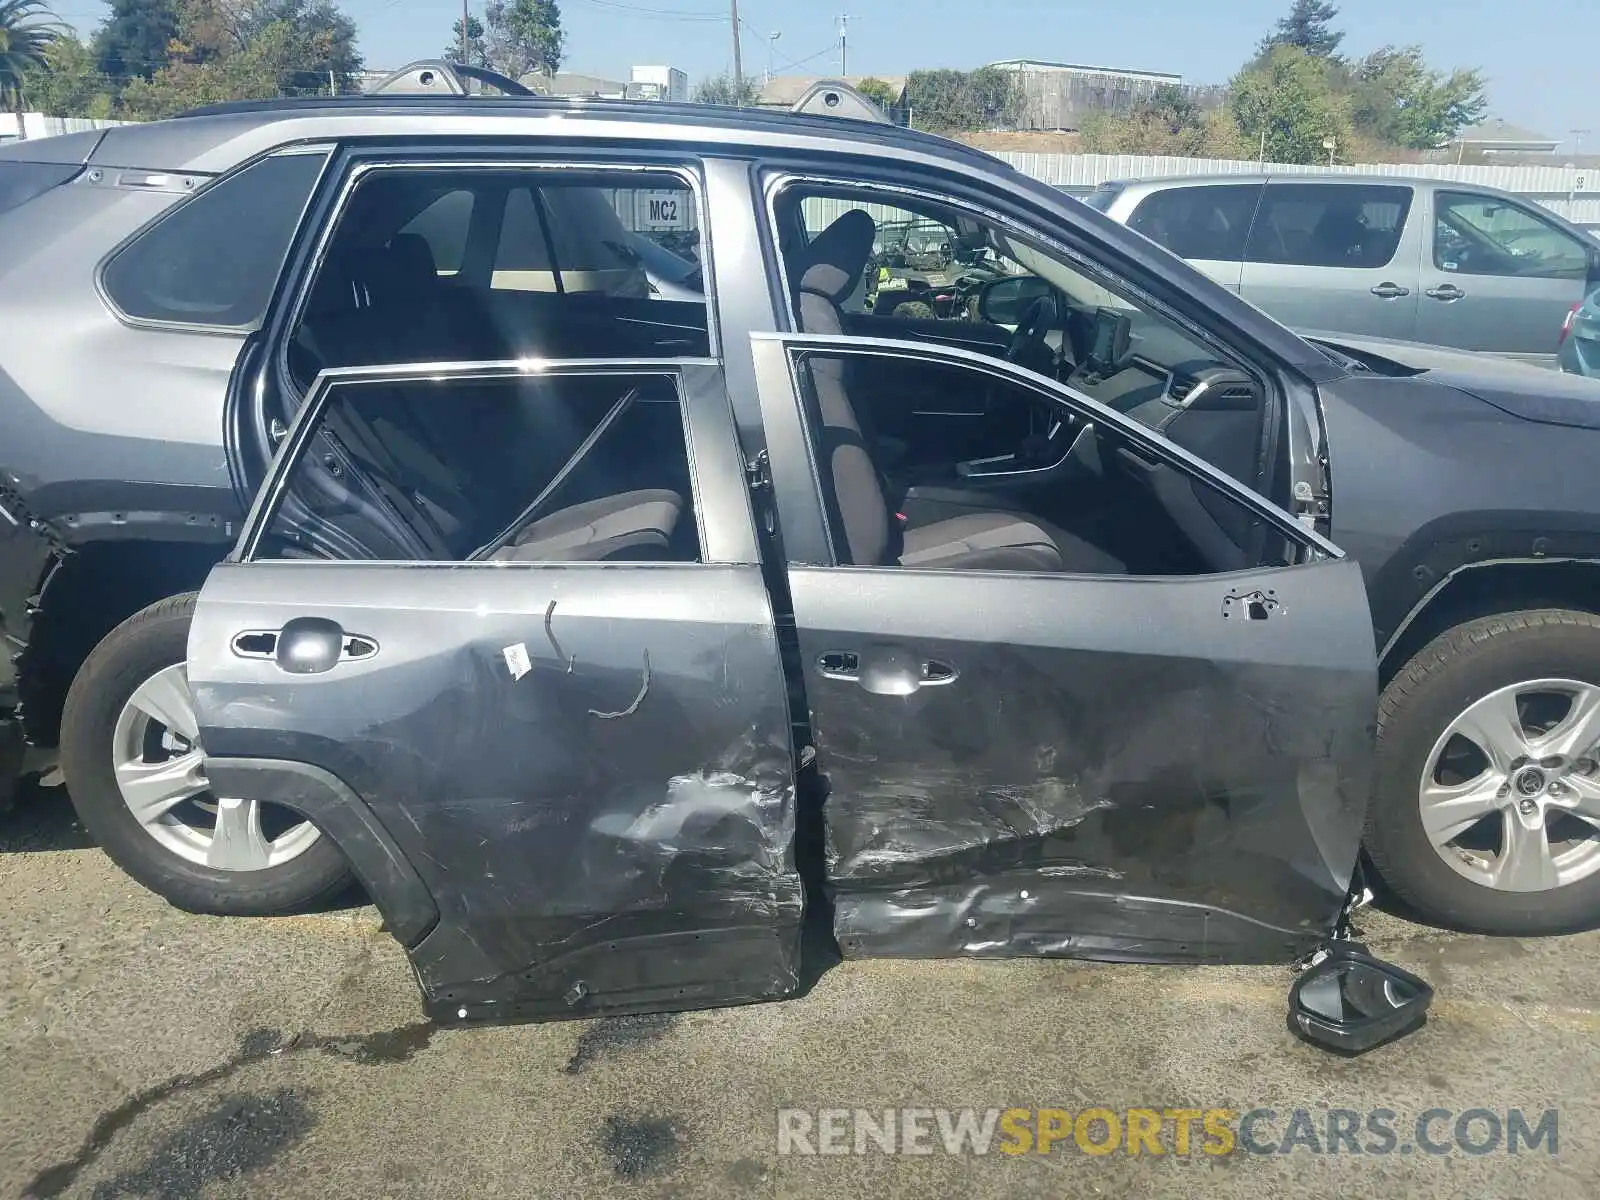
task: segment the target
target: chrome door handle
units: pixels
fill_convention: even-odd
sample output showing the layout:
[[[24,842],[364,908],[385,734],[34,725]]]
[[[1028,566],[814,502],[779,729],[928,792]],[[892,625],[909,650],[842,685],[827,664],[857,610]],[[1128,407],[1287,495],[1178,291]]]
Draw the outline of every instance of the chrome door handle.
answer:
[[[290,620],[280,630],[247,630],[234,635],[230,647],[237,657],[274,661],[279,668],[291,674],[323,673],[341,662],[368,658],[378,653],[378,643],[369,637],[347,634],[338,623],[324,618],[303,617]]]
[[[1408,296],[1411,290],[1390,282],[1384,282],[1369,289],[1373,295],[1386,300]]]
[[[922,660],[903,647],[877,646],[864,651],[833,651],[822,654],[818,660],[818,670],[823,677],[837,681],[855,683],[871,694],[906,696],[926,687],[946,686],[956,681],[959,672],[953,665],[936,660]]]
[[[1428,297],[1445,302],[1452,302],[1465,297],[1467,293],[1453,284],[1446,284],[1437,287],[1428,289],[1425,293]]]

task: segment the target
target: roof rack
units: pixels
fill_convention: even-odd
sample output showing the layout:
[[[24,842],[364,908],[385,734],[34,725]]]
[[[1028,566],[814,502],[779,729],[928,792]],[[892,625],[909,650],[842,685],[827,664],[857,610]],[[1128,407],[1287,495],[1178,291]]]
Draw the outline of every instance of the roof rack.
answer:
[[[415,61],[389,74],[367,91],[367,95],[474,95],[469,83],[474,82],[494,88],[506,96],[528,97],[536,94],[533,90],[503,74],[471,65],[430,59]]]

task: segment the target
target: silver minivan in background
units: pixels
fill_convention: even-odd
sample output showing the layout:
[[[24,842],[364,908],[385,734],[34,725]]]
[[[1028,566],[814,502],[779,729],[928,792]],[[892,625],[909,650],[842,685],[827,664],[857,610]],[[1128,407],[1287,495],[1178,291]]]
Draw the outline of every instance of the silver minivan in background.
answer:
[[[1493,189],[1446,181],[1385,176],[1262,174],[1109,182],[1083,198],[1086,203],[1158,242],[1292,328],[1392,338],[1554,362],[1556,332],[1573,306],[1600,284],[1600,245],[1582,230],[1523,198]]]

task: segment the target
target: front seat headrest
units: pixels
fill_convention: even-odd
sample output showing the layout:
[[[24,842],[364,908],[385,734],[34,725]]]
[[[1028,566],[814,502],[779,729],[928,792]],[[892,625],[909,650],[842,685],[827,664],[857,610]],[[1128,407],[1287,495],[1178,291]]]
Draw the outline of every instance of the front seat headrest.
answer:
[[[856,289],[869,261],[877,231],[875,222],[865,210],[855,209],[843,214],[820,233],[809,245],[806,257],[807,266],[800,279],[799,290],[823,296],[835,305],[843,303]]]

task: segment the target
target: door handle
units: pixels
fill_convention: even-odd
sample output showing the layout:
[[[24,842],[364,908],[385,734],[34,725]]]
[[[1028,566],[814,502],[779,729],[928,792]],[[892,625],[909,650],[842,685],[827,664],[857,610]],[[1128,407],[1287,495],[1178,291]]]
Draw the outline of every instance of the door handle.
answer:
[[[370,658],[378,652],[377,641],[362,635],[347,634],[338,623],[324,618],[303,617],[293,619],[277,630],[247,630],[235,635],[231,642],[231,649],[235,655],[243,658],[274,661],[279,668],[291,674],[324,673],[340,662]]]
[[[1410,289],[1398,285],[1391,282],[1384,282],[1371,288],[1371,294],[1383,299],[1391,299],[1404,297],[1410,295]]]
[[[905,648],[890,646],[876,646],[864,651],[833,651],[822,654],[817,662],[819,671],[825,678],[856,684],[871,694],[906,696],[924,688],[950,685],[959,675],[954,665],[936,660],[922,660]]]
[[[1445,302],[1452,302],[1465,297],[1467,293],[1453,284],[1445,284],[1440,286],[1428,289],[1425,293],[1428,297]]]

